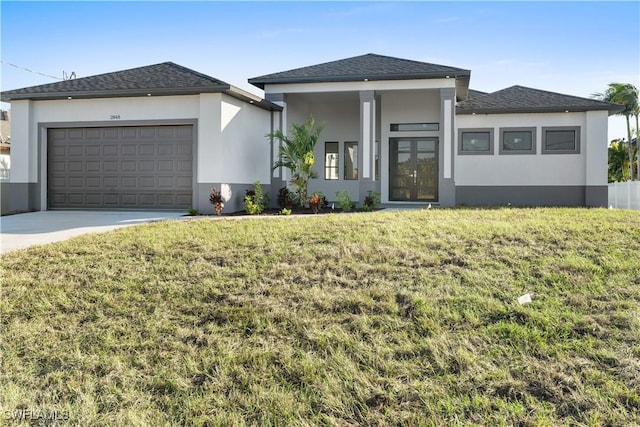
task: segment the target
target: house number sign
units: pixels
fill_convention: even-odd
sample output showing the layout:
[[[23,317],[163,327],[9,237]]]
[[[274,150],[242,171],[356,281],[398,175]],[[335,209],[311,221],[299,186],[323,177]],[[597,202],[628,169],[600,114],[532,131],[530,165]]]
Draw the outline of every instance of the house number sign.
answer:
[[[118,120],[120,119],[120,115],[118,114],[113,114],[115,115],[110,115],[110,119],[113,120]]]

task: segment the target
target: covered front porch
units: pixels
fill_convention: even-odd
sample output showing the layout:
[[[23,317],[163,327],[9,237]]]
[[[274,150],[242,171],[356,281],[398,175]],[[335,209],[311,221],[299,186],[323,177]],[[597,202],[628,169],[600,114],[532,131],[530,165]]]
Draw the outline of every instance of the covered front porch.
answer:
[[[309,183],[309,193],[320,192],[330,201],[336,201],[336,192],[347,190],[353,201],[361,203],[370,191],[378,192],[383,205],[425,205],[429,203],[452,207],[455,203],[455,187],[453,181],[453,161],[455,86],[454,79],[428,81],[434,87],[406,88],[394,87],[362,90],[322,91],[304,91],[284,93],[267,93],[267,99],[283,107],[283,111],[275,118],[274,127],[288,130],[292,123],[302,123],[311,115],[324,126],[314,153],[316,160],[315,168],[319,176]],[[282,188],[288,182],[287,170],[279,168],[273,172],[272,189]],[[277,156],[277,146],[273,154]]]

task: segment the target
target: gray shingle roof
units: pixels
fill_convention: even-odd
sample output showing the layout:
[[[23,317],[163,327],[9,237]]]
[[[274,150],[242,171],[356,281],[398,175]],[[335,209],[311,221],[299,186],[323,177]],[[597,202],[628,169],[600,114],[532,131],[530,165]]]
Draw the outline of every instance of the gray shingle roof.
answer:
[[[488,94],[487,93],[487,92],[478,91],[478,90],[469,89],[467,99],[477,98],[477,97]]]
[[[264,90],[265,84],[292,83],[332,82],[371,80],[396,80],[454,77],[470,75],[470,71],[464,69],[397,58],[373,54],[364,55],[266,75],[249,79],[250,83]]]
[[[6,91],[2,91],[1,98],[5,103],[12,100],[29,99],[35,100],[75,98],[99,98],[156,95],[175,95],[223,92],[242,100],[253,103],[267,109],[278,109],[280,108],[251,94],[234,87],[230,84],[171,62],[166,62],[158,64],[53,83]]]
[[[514,86],[487,94],[475,94],[469,96],[467,100],[457,103],[456,114],[494,114],[548,112],[580,112],[598,110],[606,110],[612,113],[619,111],[619,105],[601,101],[519,86]]]

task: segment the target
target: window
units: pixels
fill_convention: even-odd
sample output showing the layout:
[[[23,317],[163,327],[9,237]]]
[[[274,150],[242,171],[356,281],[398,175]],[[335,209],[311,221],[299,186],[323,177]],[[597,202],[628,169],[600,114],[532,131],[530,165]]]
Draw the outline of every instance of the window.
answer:
[[[358,142],[352,142],[344,142],[344,180],[358,180]]]
[[[500,128],[500,139],[499,154],[536,154],[536,128]]]
[[[439,123],[397,123],[395,124],[390,124],[390,131],[439,131]]]
[[[542,127],[542,154],[580,154],[580,127]]]
[[[459,129],[458,150],[458,154],[463,155],[491,155],[494,153],[493,132],[493,128],[481,128],[477,129]]]
[[[325,142],[325,180],[339,180],[339,142]]]

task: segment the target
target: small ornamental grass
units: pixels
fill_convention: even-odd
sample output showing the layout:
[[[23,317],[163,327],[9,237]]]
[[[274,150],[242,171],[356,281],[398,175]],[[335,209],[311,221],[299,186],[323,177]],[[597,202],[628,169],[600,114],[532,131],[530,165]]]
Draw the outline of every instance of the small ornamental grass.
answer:
[[[525,425],[640,425],[640,216],[637,212],[599,209],[435,209],[362,215],[216,220],[208,218],[143,225],[10,253],[0,259],[2,282],[0,296],[2,363],[0,370],[0,425],[21,425],[10,417],[19,410],[58,411],[70,417],[63,425],[93,426],[246,425]],[[520,306],[515,299],[525,293],[533,294],[533,302]]]

